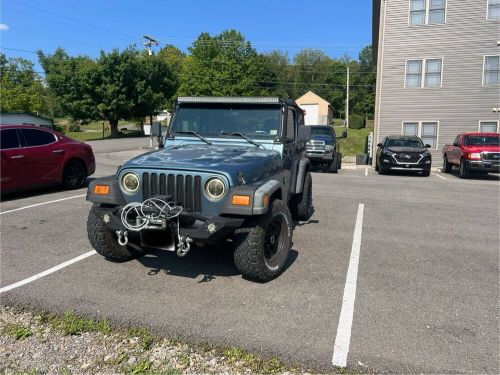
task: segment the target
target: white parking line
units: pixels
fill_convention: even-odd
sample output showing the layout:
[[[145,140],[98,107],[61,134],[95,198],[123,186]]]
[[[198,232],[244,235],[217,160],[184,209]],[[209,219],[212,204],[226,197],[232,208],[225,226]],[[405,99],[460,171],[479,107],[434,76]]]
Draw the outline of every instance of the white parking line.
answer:
[[[448,179],[436,173],[432,172],[432,174],[442,179],[446,180]]]
[[[332,365],[340,367],[346,367],[350,342],[357,282],[357,278],[362,232],[364,204],[360,202],[358,209],[353,239],[350,259],[346,279],[342,305],[333,352]]]
[[[43,205],[59,202],[67,200],[72,199],[78,198],[86,196],[86,194],[80,194],[82,195],[73,196],[50,201],[46,202],[39,203],[22,207],[10,210],[0,212],[0,216],[1,215],[13,212],[27,209]]]
[[[368,168],[366,168],[365,171],[365,176],[368,176]]]
[[[93,250],[79,256],[64,262],[47,270],[37,274],[28,278],[7,286],[0,288],[0,294],[30,283],[50,274],[62,269],[68,266],[86,258],[97,253]]]

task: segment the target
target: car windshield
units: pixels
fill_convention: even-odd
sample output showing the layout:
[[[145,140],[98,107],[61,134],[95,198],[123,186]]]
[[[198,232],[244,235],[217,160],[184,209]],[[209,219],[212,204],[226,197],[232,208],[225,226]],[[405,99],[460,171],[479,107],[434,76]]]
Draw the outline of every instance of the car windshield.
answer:
[[[222,136],[222,133],[241,133],[251,138],[270,139],[274,139],[280,134],[281,122],[281,107],[278,105],[241,105],[235,104],[211,105],[196,104],[198,105],[184,105],[178,108],[172,124],[171,132],[174,136],[176,132],[195,132],[203,136],[214,137]]]
[[[488,136],[481,136],[477,135],[472,136],[470,135],[465,137],[465,144],[466,146],[473,145],[484,145],[499,146],[500,144],[500,135],[496,136],[492,135]]]
[[[325,136],[330,137],[332,136],[332,132],[330,128],[324,127],[312,127],[311,130],[311,136]]]
[[[425,147],[420,139],[388,139],[386,145],[386,147],[401,147],[416,148],[420,148]]]

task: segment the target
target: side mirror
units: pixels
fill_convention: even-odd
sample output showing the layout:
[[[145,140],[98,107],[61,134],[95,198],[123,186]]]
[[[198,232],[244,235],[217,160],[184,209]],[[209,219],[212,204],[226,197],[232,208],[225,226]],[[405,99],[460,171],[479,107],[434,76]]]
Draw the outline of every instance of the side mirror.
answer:
[[[429,144],[425,144],[426,149],[427,148],[431,148],[432,146]]]
[[[301,142],[306,142],[310,141],[311,137],[311,128],[308,126],[302,125],[298,127],[298,141]]]
[[[385,146],[381,143],[379,143],[378,142],[377,147],[382,148]]]

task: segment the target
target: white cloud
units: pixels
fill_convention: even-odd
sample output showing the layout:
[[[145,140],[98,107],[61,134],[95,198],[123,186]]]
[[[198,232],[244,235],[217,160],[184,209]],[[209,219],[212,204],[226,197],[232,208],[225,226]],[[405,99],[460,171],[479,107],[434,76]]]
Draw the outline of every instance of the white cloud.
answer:
[[[4,23],[0,23],[0,31],[8,30],[9,28],[9,26],[8,25]]]

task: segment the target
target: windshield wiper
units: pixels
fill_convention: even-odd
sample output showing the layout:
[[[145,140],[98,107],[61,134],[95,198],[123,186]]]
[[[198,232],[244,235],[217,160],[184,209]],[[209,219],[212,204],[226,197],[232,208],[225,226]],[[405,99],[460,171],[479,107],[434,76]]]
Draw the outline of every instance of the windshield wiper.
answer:
[[[254,145],[259,148],[262,145],[254,141],[248,137],[243,133],[237,132],[229,132],[221,131],[220,133],[221,135],[232,136],[238,136],[244,139],[250,143]]]
[[[197,137],[201,140],[209,145],[212,145],[212,142],[208,140],[199,134],[193,131],[175,131],[175,134],[191,134]]]

